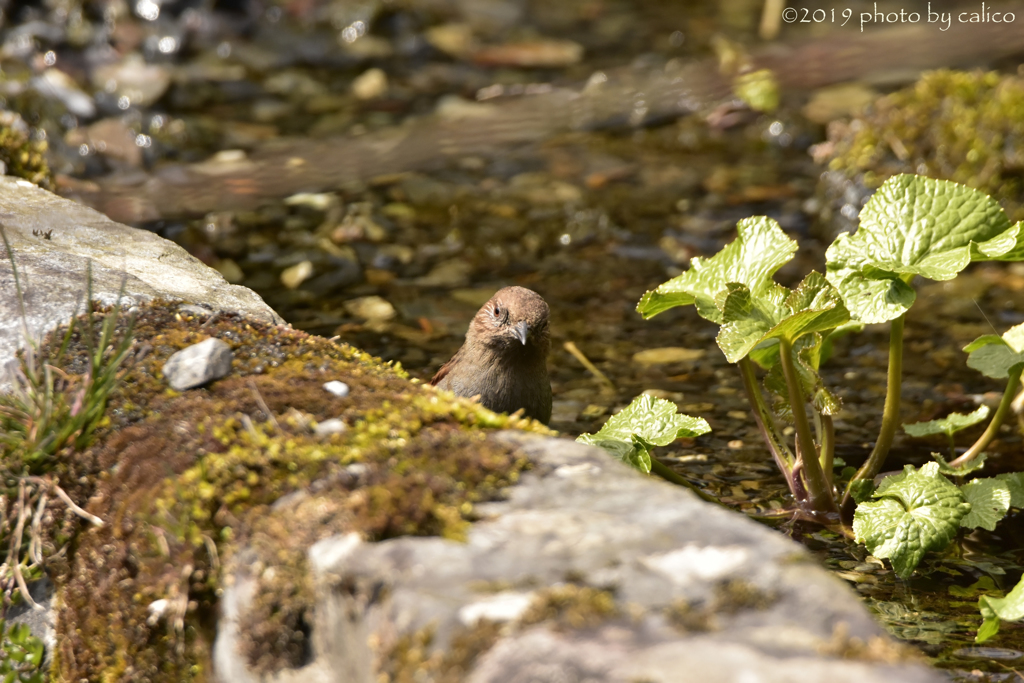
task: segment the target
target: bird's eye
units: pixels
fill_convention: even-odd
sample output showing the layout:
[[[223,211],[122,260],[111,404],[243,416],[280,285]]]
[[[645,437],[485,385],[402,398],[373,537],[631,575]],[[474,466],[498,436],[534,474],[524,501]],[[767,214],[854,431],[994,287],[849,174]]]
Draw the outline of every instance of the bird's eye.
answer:
[[[499,318],[501,314],[501,308],[497,306],[495,306],[492,310],[492,314],[494,318]]]

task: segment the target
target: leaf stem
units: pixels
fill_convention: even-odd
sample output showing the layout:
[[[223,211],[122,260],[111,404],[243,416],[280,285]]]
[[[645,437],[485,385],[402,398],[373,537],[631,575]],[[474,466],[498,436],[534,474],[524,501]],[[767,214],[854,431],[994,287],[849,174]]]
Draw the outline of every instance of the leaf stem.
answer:
[[[794,423],[799,456],[803,465],[802,469],[803,479],[807,489],[809,498],[808,503],[813,510],[825,512],[836,511],[835,500],[824,476],[814,443],[806,411],[804,398],[794,360],[792,343],[787,338],[780,338],[780,359],[787,386]]]
[[[831,490],[833,484],[833,468],[835,441],[835,430],[833,421],[831,415],[826,415],[822,414],[820,417],[822,427],[820,439],[821,465],[825,479]]]
[[[892,321],[890,330],[889,359],[886,396],[883,411],[882,424],[874,447],[868,458],[848,484],[844,493],[842,504],[843,520],[852,519],[854,503],[852,491],[855,482],[859,480],[872,479],[880,472],[890,449],[899,421],[902,375],[903,340],[905,320],[905,313]]]
[[[788,448],[778,432],[773,415],[765,403],[763,396],[758,386],[752,361],[748,356],[740,360],[737,364],[739,368],[748,400],[751,405],[755,421],[779,468],[787,479],[791,491],[793,491],[792,474],[795,458]]]
[[[1010,371],[1008,383],[996,412],[985,431],[973,445],[963,454],[949,463],[950,467],[958,467],[975,459],[995,438],[1010,409],[1013,400],[1021,381],[1021,373],[1018,369]]]

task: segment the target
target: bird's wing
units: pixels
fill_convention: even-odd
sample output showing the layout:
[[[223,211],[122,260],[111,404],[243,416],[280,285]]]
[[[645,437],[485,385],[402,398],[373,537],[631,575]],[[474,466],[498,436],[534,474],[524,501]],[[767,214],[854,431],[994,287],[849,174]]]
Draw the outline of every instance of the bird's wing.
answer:
[[[430,381],[430,384],[436,386],[447,376],[458,360],[461,355],[461,348],[452,358],[439,368],[439,369]]]

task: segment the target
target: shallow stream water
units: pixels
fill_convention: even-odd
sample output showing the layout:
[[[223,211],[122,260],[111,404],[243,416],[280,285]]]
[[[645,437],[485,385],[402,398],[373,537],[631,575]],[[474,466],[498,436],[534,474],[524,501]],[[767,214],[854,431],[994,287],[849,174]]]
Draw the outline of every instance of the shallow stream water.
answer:
[[[768,214],[802,245],[800,254],[778,274],[781,284],[794,285],[810,268],[824,269],[824,249],[836,228],[821,217],[834,198],[821,187],[822,168],[807,153],[826,131],[800,113],[808,94],[786,93],[782,109],[769,116],[735,106],[639,129],[567,132],[534,144],[455,159],[430,172],[397,173],[327,193],[301,194],[251,210],[214,212],[193,220],[159,219],[143,225],[176,241],[236,283],[253,288],[295,327],[351,342],[425,380],[458,348],[471,315],[497,288],[514,283],[539,291],[551,305],[553,428],[569,436],[598,429],[603,420],[644,391],[674,401],[682,411],[709,420],[711,434],[661,449],[659,455],[687,478],[731,507],[763,518],[804,544],[859,592],[891,631],[967,681],[975,669],[1003,681],[1024,661],[1024,630],[1006,623],[989,650],[971,650],[979,586],[1012,587],[1021,574],[1024,525],[1018,513],[994,531],[970,534],[945,556],[930,555],[914,579],[905,583],[861,548],[823,529],[786,519],[791,501],[747,410],[739,375],[714,345],[715,328],[690,309],[676,309],[645,323],[633,310],[642,294],[686,268],[692,256],[712,254],[734,236],[737,219]],[[139,53],[168,83],[152,102],[121,94],[115,81],[94,82],[96,114],[74,116],[51,99],[8,91],[7,102],[49,135],[55,171],[82,182],[120,172],[128,181],[171,161],[198,161],[219,150],[248,149],[282,136],[356,135],[400,124],[407,115],[429,111],[447,94],[468,99],[496,82],[512,93],[533,83],[579,83],[604,67],[706,57],[716,33],[752,42],[761,3],[654,3],[594,2],[348,3],[344,2],[68,4],[63,11],[66,42],[50,45],[38,30],[27,45],[14,31],[32,20],[53,21],[59,9],[14,8],[2,63],[10,83],[32,75],[51,59],[84,82],[103,30],[116,58]],[[1024,267],[982,264],[949,283],[918,283],[919,300],[908,317],[903,421],[927,420],[998,399],[1001,385],[966,368],[962,346],[976,337],[1024,321]],[[874,327],[840,341],[824,376],[845,403],[836,423],[839,456],[852,466],[864,460],[876,436],[885,388],[887,329]],[[493,63],[457,58],[458,40],[534,45]],[[922,464],[944,443],[913,440],[898,435],[889,469]],[[1001,433],[990,471],[1024,470],[1016,424]],[[565,347],[571,342],[610,379],[610,386],[591,374]],[[541,49],[563,62],[542,69],[525,65]],[[100,119],[131,143],[116,147],[113,133],[86,127]],[[896,72],[885,89],[906,80]]]

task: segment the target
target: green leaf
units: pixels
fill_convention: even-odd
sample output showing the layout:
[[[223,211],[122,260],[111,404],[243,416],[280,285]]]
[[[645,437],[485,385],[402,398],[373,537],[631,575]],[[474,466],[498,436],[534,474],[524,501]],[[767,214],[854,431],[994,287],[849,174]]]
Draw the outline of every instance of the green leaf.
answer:
[[[741,220],[737,226],[738,237],[711,258],[692,258],[691,269],[643,295],[636,309],[646,320],[673,307],[694,304],[702,318],[721,324],[722,314],[717,302],[725,293],[730,282],[747,286],[754,298],[763,297],[769,290],[780,287],[771,280],[775,272],[791,259],[797,248],[797,243],[788,237],[774,220],[761,216]]]
[[[1007,378],[1011,372],[1020,372],[1024,365],[1024,322],[1009,329],[1001,336],[990,334],[979,337],[962,349],[969,354],[967,365],[987,376],[995,378]]]
[[[693,437],[709,432],[711,428],[704,419],[679,414],[676,405],[670,401],[646,395],[642,395],[635,398],[630,405],[611,417],[596,434],[581,434],[575,441],[601,447],[619,459],[630,464],[635,468],[647,474],[651,469],[650,450],[657,446],[665,446],[682,437]]]
[[[749,357],[763,369],[769,370],[779,363],[779,344],[777,339],[771,339],[750,350]]]
[[[908,283],[916,274],[934,280],[951,280],[973,260],[1012,259],[1022,225],[1012,225],[999,204],[982,192],[952,182],[905,174],[888,179],[866,204],[860,215],[860,224],[857,233],[840,235],[827,250],[827,278],[840,292],[854,319],[867,323],[880,323],[900,317],[913,303],[917,295]]]
[[[730,363],[736,363],[747,355],[753,348],[766,339],[766,335],[787,313],[783,303],[789,291],[781,287],[769,289],[763,297],[755,298],[746,286],[734,283],[730,285],[722,307],[722,325],[716,339],[717,343]]]
[[[983,468],[988,454],[982,453],[971,460],[953,468],[940,453],[932,452],[931,455],[935,461],[939,464],[939,472],[944,475],[949,476],[961,477]]]
[[[954,585],[949,587],[948,591],[952,596],[962,598],[975,598],[979,593],[997,591],[998,589],[993,579],[989,576],[983,576],[974,583],[969,586],[965,587]]]
[[[962,527],[973,529],[979,527],[992,531],[1005,515],[1009,509],[1011,501],[1011,494],[1007,482],[994,478],[985,478],[972,480],[959,488],[972,508],[970,512],[959,522]]]
[[[625,441],[635,435],[656,446],[665,446],[682,437],[695,437],[710,431],[710,427],[704,419],[679,414],[676,405],[670,401],[644,394],[637,397],[624,409],[609,419],[595,437]]]
[[[872,554],[880,558],[889,558],[897,574],[904,579],[909,577],[927,551],[943,549],[955,536],[961,520],[970,510],[970,505],[960,490],[939,474],[937,463],[928,463],[917,470],[908,465],[901,474],[890,477],[883,481],[872,497],[878,500],[860,503],[856,509],[853,528],[858,541],[863,542]]]
[[[859,504],[869,500],[875,489],[874,483],[872,479],[860,479],[851,481],[850,486],[851,497]],[[856,469],[851,467],[849,475],[851,477],[855,474]],[[844,472],[844,478],[846,473]]]
[[[815,332],[799,338],[794,345],[796,360],[795,366],[803,395],[809,397],[816,411],[824,415],[836,415],[841,411],[842,400],[825,386],[817,369],[821,359],[822,337],[820,333]],[[764,379],[764,385],[767,391],[779,399],[775,405],[777,413],[783,419],[790,419],[791,411],[785,375],[776,357]]]
[[[983,643],[996,635],[999,631],[1000,621],[997,617],[990,619],[985,619],[977,632],[975,642],[979,644]]]
[[[599,446],[611,454],[617,459],[631,466],[644,474],[649,474],[652,468],[652,463],[649,449],[640,441],[625,442],[614,440],[594,440],[582,438],[589,435],[582,435],[576,439],[582,443]]]
[[[27,625],[22,624],[8,625],[4,619],[0,619],[0,673],[3,683],[43,683],[46,677],[43,667],[44,643],[33,635]]]
[[[985,254],[972,255],[972,261],[979,261],[993,260],[1006,261],[1019,261],[1024,260],[1024,221],[1019,221],[1012,226],[1016,231],[1016,243],[1010,250],[997,256],[989,256]]]
[[[1007,485],[1011,495],[1010,505],[1015,508],[1024,509],[1024,472],[1013,472],[997,475],[997,479],[1004,481]]]
[[[1003,598],[984,596],[979,597],[979,610],[984,621],[976,637],[976,642],[982,642],[992,637],[998,630],[1000,620],[1007,621],[1018,621],[1024,618],[1024,578]]]
[[[944,434],[950,437],[956,432],[976,424],[986,419],[991,411],[987,406],[983,405],[969,414],[951,413],[944,418],[923,422],[904,424],[903,427],[907,434],[914,437],[921,437],[938,434]]]
[[[820,273],[812,271],[792,292],[780,286],[766,289],[763,296],[757,297],[744,285],[732,285],[722,307],[722,327],[716,340],[729,361],[734,363],[742,359],[758,345],[770,339],[785,339],[792,342],[808,334],[829,331],[847,322],[850,317],[838,293]]]

